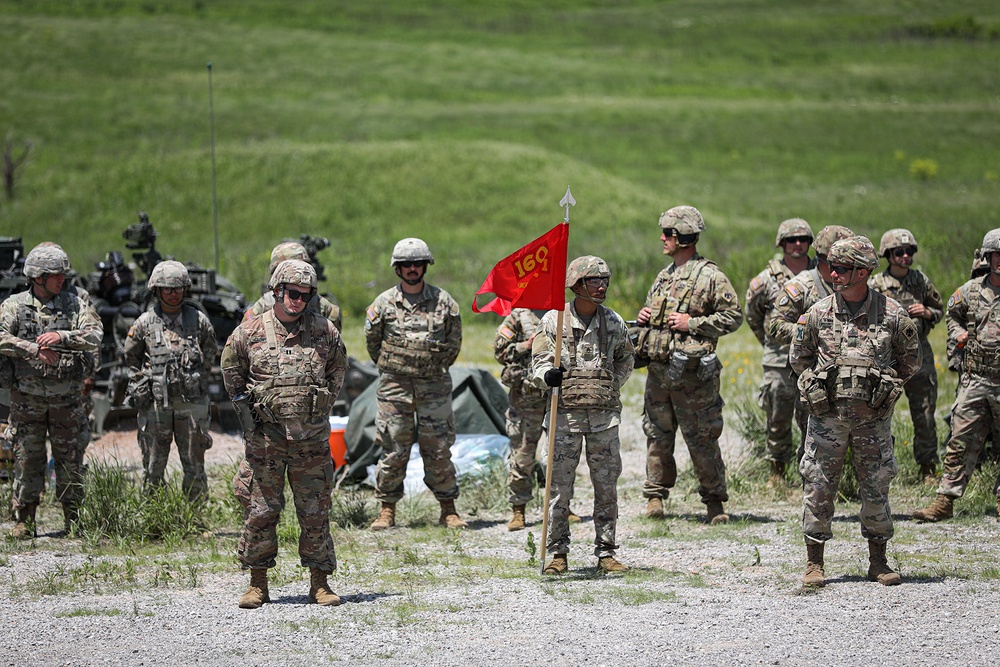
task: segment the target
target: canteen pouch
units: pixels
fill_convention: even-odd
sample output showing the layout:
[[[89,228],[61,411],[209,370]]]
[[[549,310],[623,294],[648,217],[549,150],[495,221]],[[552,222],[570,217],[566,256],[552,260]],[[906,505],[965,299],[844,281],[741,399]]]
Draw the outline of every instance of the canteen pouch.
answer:
[[[832,409],[829,398],[829,393],[826,385],[827,375],[827,368],[817,371],[807,370],[798,378],[798,386],[803,403],[809,415],[820,416],[829,413]]]
[[[696,372],[697,379],[702,382],[706,382],[715,378],[719,373],[721,369],[721,363],[714,352],[700,358]]]
[[[903,381],[896,377],[892,370],[888,369],[883,371],[873,391],[872,396],[868,404],[876,413],[877,418],[882,419],[891,414],[895,404],[903,392]]]
[[[689,360],[688,355],[675,349],[670,357],[666,372],[667,376],[674,381],[680,380],[687,365]]]
[[[651,360],[649,354],[649,338],[651,330],[649,326],[633,325],[628,329],[628,334],[633,344],[634,350],[634,368],[642,368],[648,366]]]

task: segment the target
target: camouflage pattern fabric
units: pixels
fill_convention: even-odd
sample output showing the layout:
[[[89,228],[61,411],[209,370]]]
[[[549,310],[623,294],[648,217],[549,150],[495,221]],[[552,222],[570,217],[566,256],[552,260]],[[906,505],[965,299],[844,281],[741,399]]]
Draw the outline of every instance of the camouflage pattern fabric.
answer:
[[[573,498],[575,474],[584,445],[594,490],[595,556],[613,556],[617,547],[615,540],[618,511],[616,484],[622,468],[619,437],[620,409],[578,407],[569,409],[560,407],[553,424],[551,414],[546,416],[547,428],[556,428],[549,513],[550,518],[547,548],[553,554],[567,553],[570,539],[568,520],[570,502]],[[601,368],[610,369],[620,386],[630,377],[634,363],[634,352],[627,328],[619,315],[605,306],[598,306],[598,310],[587,324],[578,314],[574,302],[568,302],[564,311],[562,350],[567,350],[570,336],[574,339],[577,352],[575,359],[565,355],[561,357],[561,363],[568,371]],[[550,311],[542,318],[540,335],[536,335],[532,347],[532,380],[539,389],[545,387],[544,374],[553,368],[558,320],[558,311]],[[603,315],[606,333],[602,342],[600,334],[600,322]]]
[[[808,416],[799,402],[795,375],[789,370],[788,359],[789,343],[775,340],[768,333],[767,321],[772,315],[775,302],[784,289],[784,285],[796,276],[779,257],[772,258],[767,267],[751,280],[747,291],[745,303],[745,320],[763,347],[762,362],[764,370],[758,403],[765,414],[767,433],[765,446],[767,459],[784,463],[789,462],[794,454],[792,444],[792,419],[797,422],[804,438]],[[785,234],[801,233],[800,226],[789,225],[790,229]],[[807,271],[815,266],[815,260],[810,260]],[[779,244],[783,234],[779,229]]]
[[[938,442],[935,416],[937,403],[938,385],[934,354],[928,338],[929,331],[943,318],[944,306],[942,297],[929,278],[919,270],[911,268],[902,280],[892,276],[888,269],[871,277],[868,284],[871,288],[899,302],[905,309],[914,304],[922,304],[931,312],[931,319],[913,318],[919,334],[922,359],[921,369],[904,385],[914,431],[913,450],[916,462],[921,465],[936,465],[938,461]]]
[[[643,495],[648,498],[667,498],[676,481],[676,464],[673,456],[676,432],[679,427],[684,436],[698,477],[703,501],[728,499],[725,480],[725,470],[718,441],[723,428],[722,410],[724,403],[719,391],[721,363],[715,359],[712,368],[699,369],[702,357],[711,360],[719,338],[738,329],[743,319],[739,301],[731,282],[715,264],[697,254],[679,267],[673,264],[660,272],[647,295],[645,306],[652,309],[650,338],[657,334],[671,338],[671,350],[685,352],[689,357],[679,380],[671,380],[667,373],[669,360],[654,360],[649,364],[644,401],[643,430],[647,437],[647,477],[643,487]],[[656,330],[672,311],[690,314],[689,333],[673,333],[665,328]]]
[[[956,498],[962,497],[979,460],[986,438],[990,431],[1000,432],[1000,299],[999,288],[993,287],[989,275],[966,282],[948,300],[946,317],[949,344],[957,346],[957,340],[961,334],[968,333],[970,338],[962,351],[962,368],[959,390],[951,411],[952,434],[947,441],[940,484],[936,492]],[[994,489],[1000,499],[1000,476],[994,484]]]
[[[39,502],[46,480],[46,441],[48,437],[56,467],[56,499],[66,505],[78,505],[83,499],[82,472],[83,455],[90,438],[89,420],[84,408],[84,379],[93,372],[93,362],[103,334],[101,322],[93,308],[74,294],[62,293],[43,304],[30,289],[6,299],[0,307],[0,353],[10,358],[14,368],[14,385],[11,390],[10,431],[15,453],[15,478],[11,505],[15,511]],[[59,333],[60,341],[57,351],[61,360],[55,366],[48,366],[38,358],[37,336],[51,331]],[[72,369],[63,373],[58,368]]]
[[[533,473],[536,460],[538,443],[541,437],[545,412],[548,404],[548,392],[534,386],[531,382],[531,353],[534,334],[540,327],[540,319],[531,309],[515,309],[502,322],[497,330],[494,342],[494,356],[503,366],[501,381],[509,387],[506,429],[511,448],[509,463],[508,485],[510,490],[510,502],[511,506],[524,505],[531,501],[533,494]]]
[[[244,509],[244,526],[238,546],[238,556],[243,568],[269,568],[274,566],[277,549],[276,527],[284,504],[284,481],[287,476],[292,492],[300,529],[299,553],[301,565],[331,572],[337,565],[329,529],[329,514],[334,468],[329,449],[329,407],[320,409],[316,400],[313,409],[294,417],[259,423],[251,433],[245,433],[246,459],[233,480],[234,493]],[[342,387],[348,364],[346,351],[338,331],[329,320],[307,313],[293,323],[286,324],[270,316],[258,318],[242,324],[233,332],[222,353],[221,365],[226,388],[231,399],[248,395],[256,406],[261,399],[256,393],[269,380],[276,378],[298,378],[297,389],[309,396],[336,396]],[[268,340],[268,322],[272,323],[278,349],[271,349]]]
[[[825,541],[832,537],[830,525],[841,472],[848,447],[852,447],[862,499],[861,521],[863,537],[884,542],[892,536],[892,520],[887,496],[889,483],[897,471],[891,436],[891,405],[871,405],[864,399],[834,397],[831,401],[832,411],[824,416],[810,415],[804,453],[799,468],[804,484],[803,532],[810,541]],[[866,369],[892,369],[897,377],[904,382],[920,369],[921,357],[917,330],[913,321],[899,303],[869,289],[867,297],[854,315],[840,294],[829,296],[812,306],[800,320],[790,353],[791,366],[798,375],[832,363],[835,369],[855,368],[849,364],[866,364]],[[837,378],[838,392],[842,382]]]
[[[333,297],[329,298],[316,293],[307,305],[306,310],[317,314],[331,321],[336,327],[338,331],[342,331],[342,313],[338,302]],[[266,311],[273,309],[275,302],[273,291],[269,291],[264,294],[244,312],[243,318],[244,322],[258,318]]]
[[[816,267],[799,274],[787,282],[775,301],[771,317],[765,323],[768,337],[777,343],[790,344],[795,336],[798,320],[817,302],[833,293],[832,286],[823,279]]]
[[[396,502],[402,498],[406,468],[413,443],[418,443],[425,470],[425,482],[438,500],[457,499],[459,491],[450,449],[455,440],[455,420],[452,405],[452,384],[448,369],[459,355],[462,339],[462,328],[458,305],[447,292],[424,282],[424,290],[411,301],[398,285],[380,294],[368,308],[365,329],[367,351],[381,369],[376,392],[377,409],[375,441],[385,452],[377,467],[375,496],[383,502]]]

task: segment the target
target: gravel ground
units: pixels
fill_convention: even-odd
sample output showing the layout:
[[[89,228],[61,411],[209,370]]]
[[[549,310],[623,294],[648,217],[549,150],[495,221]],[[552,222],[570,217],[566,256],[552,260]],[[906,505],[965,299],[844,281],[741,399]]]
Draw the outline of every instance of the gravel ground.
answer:
[[[199,575],[195,587],[160,587],[113,594],[94,593],[100,585],[78,593],[47,595],[25,593],[18,585],[32,578],[56,577],[89,561],[78,541],[49,536],[39,538],[31,551],[4,550],[0,564],[0,666],[158,665],[307,665],[341,663],[373,665],[479,665],[512,664],[645,665],[668,662],[691,665],[994,665],[1000,652],[1000,580],[996,522],[992,516],[935,526],[916,525],[898,512],[897,539],[890,544],[890,562],[902,569],[904,585],[888,588],[866,581],[866,553],[852,506],[841,506],[827,554],[827,587],[804,592],[798,584],[805,558],[798,525],[799,499],[794,491],[754,507],[741,506],[738,491],[728,506],[735,523],[722,528],[705,525],[697,498],[672,499],[666,522],[652,522],[640,516],[645,505],[640,492],[644,461],[636,410],[627,408],[623,433],[625,472],[621,481],[620,559],[634,567],[627,575],[596,576],[591,548],[594,528],[588,519],[574,527],[569,575],[556,579],[540,577],[526,565],[519,574],[432,565],[440,583],[415,589],[391,570],[405,566],[392,556],[391,544],[410,546],[411,528],[398,528],[382,538],[355,531],[350,538],[390,553],[368,561],[366,576],[353,576],[353,564],[343,559],[333,582],[344,603],[335,609],[306,604],[307,578],[294,578],[297,558],[283,547],[281,566],[294,575],[271,587],[272,604],[250,612],[235,605],[248,579],[234,564]],[[478,561],[526,562],[525,533],[507,533],[500,513],[478,516],[461,538],[463,551]],[[87,456],[135,462],[134,434],[119,431],[94,444]],[[218,434],[210,463],[227,463],[241,452],[239,438]],[[727,430],[727,457],[737,457],[742,444]],[[586,516],[588,504],[583,497],[573,505]],[[535,510],[533,532],[540,536],[540,514]],[[581,482],[577,492],[586,495],[590,482]]]

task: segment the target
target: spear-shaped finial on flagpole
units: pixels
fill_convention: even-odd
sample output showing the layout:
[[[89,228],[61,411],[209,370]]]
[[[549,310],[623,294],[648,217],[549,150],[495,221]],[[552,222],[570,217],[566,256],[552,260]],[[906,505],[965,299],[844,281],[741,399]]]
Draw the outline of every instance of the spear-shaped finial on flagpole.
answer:
[[[566,193],[559,203],[565,207],[565,213],[564,222],[568,223],[570,219],[570,206],[576,206],[576,201],[572,194],[569,186],[567,186]]]

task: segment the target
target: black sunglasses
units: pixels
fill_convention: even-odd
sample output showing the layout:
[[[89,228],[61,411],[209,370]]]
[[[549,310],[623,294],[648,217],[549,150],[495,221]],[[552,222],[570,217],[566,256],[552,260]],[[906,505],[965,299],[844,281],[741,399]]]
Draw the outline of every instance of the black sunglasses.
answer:
[[[787,237],[783,240],[786,242],[795,243],[802,243],[811,244],[813,239],[808,236],[794,236],[792,237]]]
[[[405,268],[416,267],[425,267],[428,263],[425,261],[402,261],[398,263],[398,266]]]
[[[906,255],[913,256],[917,253],[917,248],[907,246],[894,249],[891,253],[896,257],[902,257]]]
[[[846,266],[840,265],[836,265],[830,264],[830,271],[838,273],[840,275],[844,275],[850,272],[857,267]]]
[[[291,288],[286,288],[285,292],[289,297],[290,299],[295,300],[307,302],[311,299],[314,293],[312,290],[306,292],[302,292],[298,290]]]

